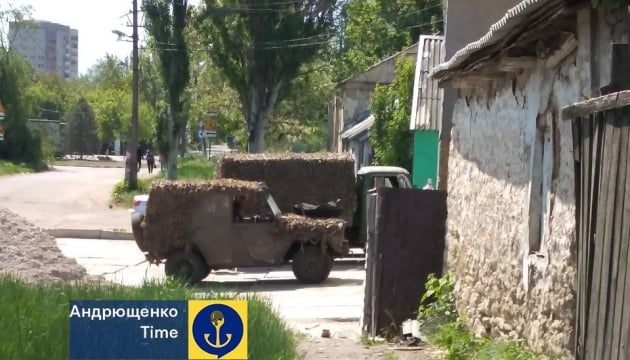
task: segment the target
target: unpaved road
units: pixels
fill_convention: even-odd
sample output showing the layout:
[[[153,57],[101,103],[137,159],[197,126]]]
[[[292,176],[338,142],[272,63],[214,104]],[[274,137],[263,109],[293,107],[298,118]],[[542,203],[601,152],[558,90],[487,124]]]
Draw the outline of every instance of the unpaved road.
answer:
[[[418,350],[392,350],[390,345],[365,346],[360,343],[361,334],[359,320],[363,304],[363,294],[364,266],[355,260],[337,261],[330,276],[325,283],[318,285],[304,285],[297,282],[288,266],[273,268],[239,269],[235,271],[220,271],[212,274],[196,289],[201,292],[211,289],[222,288],[227,291],[252,292],[270,299],[273,305],[292,328],[306,336],[301,340],[299,348],[301,359],[308,360],[324,359],[407,360],[416,359],[437,360],[441,359],[438,352],[429,348]],[[74,258],[92,275],[102,275],[108,280],[129,285],[140,285],[145,279],[150,280],[163,279],[163,266],[149,265],[143,262],[144,258],[133,241],[116,240],[58,239],[57,242],[64,255]],[[322,329],[329,329],[332,338],[321,338]]]
[[[32,174],[24,174],[0,177],[0,204],[44,229],[61,229],[124,230],[130,232],[130,216],[126,209],[115,208],[109,209],[109,199],[113,185],[124,178],[124,168],[97,168],[57,166],[51,171]],[[146,166],[140,171],[140,176],[146,176]]]

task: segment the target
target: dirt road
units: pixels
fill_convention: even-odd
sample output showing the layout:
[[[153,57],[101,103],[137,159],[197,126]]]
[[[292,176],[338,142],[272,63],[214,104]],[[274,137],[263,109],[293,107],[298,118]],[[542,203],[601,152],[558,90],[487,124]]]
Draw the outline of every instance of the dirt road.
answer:
[[[45,229],[65,228],[70,229],[120,230],[131,231],[129,213],[124,209],[117,208],[109,209],[109,202],[110,195],[113,185],[124,178],[124,168],[92,168],[59,166],[50,171],[33,174],[25,174],[0,177],[0,203],[14,212],[24,217],[38,226]],[[146,169],[142,169],[140,175],[146,177]]]

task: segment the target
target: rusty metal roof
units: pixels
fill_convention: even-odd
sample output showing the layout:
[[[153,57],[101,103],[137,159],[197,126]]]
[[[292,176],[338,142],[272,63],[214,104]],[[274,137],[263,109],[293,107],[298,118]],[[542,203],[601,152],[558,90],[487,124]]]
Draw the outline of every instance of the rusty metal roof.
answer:
[[[500,41],[515,28],[527,20],[528,16],[543,7],[562,3],[562,0],[524,0],[506,12],[502,18],[490,27],[488,32],[482,37],[476,41],[469,44],[455,53],[450,60],[435,67],[429,76],[433,78],[439,79],[455,68],[465,64],[475,53]]]

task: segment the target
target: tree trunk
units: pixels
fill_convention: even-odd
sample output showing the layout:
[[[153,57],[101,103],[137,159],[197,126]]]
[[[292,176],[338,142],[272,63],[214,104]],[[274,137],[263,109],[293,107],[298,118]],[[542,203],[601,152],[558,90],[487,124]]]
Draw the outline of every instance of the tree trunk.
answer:
[[[253,153],[260,153],[264,152],[265,148],[265,129],[268,122],[268,116],[265,116],[265,112],[261,112],[257,113],[253,113],[249,121],[250,125],[250,135],[248,143],[248,152]]]
[[[172,112],[168,122],[168,128],[167,132],[169,148],[168,156],[167,161],[167,179],[172,180],[177,180],[177,164],[179,152],[178,141],[179,136],[175,133],[175,122],[177,121],[176,116],[178,115],[174,112]]]
[[[245,105],[246,117],[249,131],[248,144],[248,152],[253,153],[260,153],[265,151],[265,132],[269,119],[277,101],[280,89],[283,82],[281,79],[268,90],[262,86],[253,85],[250,89],[250,97]]]

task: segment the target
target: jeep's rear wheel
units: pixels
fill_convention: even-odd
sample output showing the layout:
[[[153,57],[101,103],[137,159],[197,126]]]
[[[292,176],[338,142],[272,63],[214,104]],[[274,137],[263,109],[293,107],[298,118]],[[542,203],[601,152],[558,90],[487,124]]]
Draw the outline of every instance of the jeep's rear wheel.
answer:
[[[132,215],[131,219],[132,225],[132,233],[135,241],[140,250],[144,252],[147,250],[144,239],[143,234],[142,222],[144,221],[144,215],[136,213]]]
[[[319,246],[307,245],[296,251],[292,260],[292,269],[295,276],[300,282],[307,284],[319,284],[327,279],[331,271],[333,264],[333,257],[327,252],[323,252]]]
[[[202,257],[198,254],[194,252],[178,251],[169,256],[166,261],[165,268],[165,274],[170,277],[173,277],[187,284],[196,284],[205,278],[208,273],[207,267]]]

